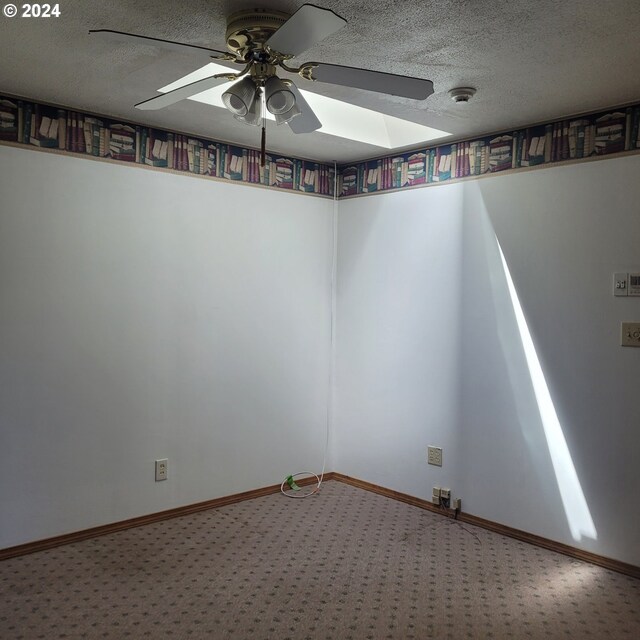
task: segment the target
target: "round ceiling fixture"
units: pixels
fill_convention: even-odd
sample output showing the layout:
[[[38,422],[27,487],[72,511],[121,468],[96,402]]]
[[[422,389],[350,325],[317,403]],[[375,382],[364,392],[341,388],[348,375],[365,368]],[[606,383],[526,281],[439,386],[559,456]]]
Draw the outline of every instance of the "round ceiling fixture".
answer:
[[[465,103],[469,102],[476,92],[476,89],[471,87],[459,87],[450,90],[449,94],[453,101],[457,103]]]

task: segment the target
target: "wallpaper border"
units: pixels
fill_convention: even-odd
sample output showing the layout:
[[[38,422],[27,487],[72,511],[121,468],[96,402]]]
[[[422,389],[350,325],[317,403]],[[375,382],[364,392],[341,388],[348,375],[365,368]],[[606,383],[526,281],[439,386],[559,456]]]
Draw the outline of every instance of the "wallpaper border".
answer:
[[[329,164],[296,158],[280,154],[267,153],[264,167],[260,167],[260,151],[192,135],[153,127],[16,97],[0,94],[0,144],[64,153],[70,155],[162,170],[306,194],[333,198],[334,184],[334,166]]]
[[[330,164],[267,152],[265,167],[260,167],[260,152],[254,149],[62,107],[37,101],[0,94],[0,143],[78,156],[287,191],[332,198],[334,187],[334,167]],[[618,156],[640,152],[640,102],[508,131],[423,148],[338,166],[338,198],[344,198],[428,186],[501,173]]]
[[[338,198],[344,198],[439,184],[501,173],[554,165],[560,163],[578,162],[640,152],[640,103],[629,106],[615,107],[584,115],[560,119],[541,124],[419,149],[354,163],[338,165]]]

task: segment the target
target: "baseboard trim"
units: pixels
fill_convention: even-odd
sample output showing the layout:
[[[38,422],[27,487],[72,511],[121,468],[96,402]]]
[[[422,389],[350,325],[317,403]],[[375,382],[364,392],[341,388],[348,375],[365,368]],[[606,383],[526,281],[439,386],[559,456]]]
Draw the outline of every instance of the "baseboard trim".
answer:
[[[116,532],[190,514],[273,494],[280,491],[282,485],[278,484],[209,500],[117,522],[27,543],[6,548],[0,550],[0,561],[7,559],[53,548],[75,542],[81,541]],[[308,478],[296,479],[296,483],[301,486],[313,484],[317,481],[313,476]],[[333,472],[324,473],[324,481],[333,480]]]
[[[470,524],[540,547],[547,549],[608,569],[640,579],[640,567],[589,552],[555,541],[461,511],[456,520]],[[336,472],[331,477],[337,481],[387,497],[445,516],[444,510],[423,499],[393,490]],[[450,517],[454,517],[454,510],[448,509],[446,515]]]
[[[0,561],[120,531],[190,514],[273,494],[279,492],[281,484],[277,484],[142,516],[6,548],[0,550]],[[640,579],[640,567],[589,552],[524,531],[470,514],[463,511],[458,516],[458,521],[467,523],[608,569]],[[439,507],[424,499],[390,489],[337,472],[326,472],[324,476],[324,481],[334,480],[421,508],[443,516],[453,517],[454,512],[451,508],[445,512]],[[312,485],[316,480],[312,477],[295,480],[299,486]]]

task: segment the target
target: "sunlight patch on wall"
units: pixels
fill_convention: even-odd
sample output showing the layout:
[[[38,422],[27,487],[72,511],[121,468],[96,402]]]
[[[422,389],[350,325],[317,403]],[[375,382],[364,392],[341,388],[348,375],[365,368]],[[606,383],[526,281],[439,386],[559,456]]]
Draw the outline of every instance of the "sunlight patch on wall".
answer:
[[[506,260],[499,242],[496,236],[496,241],[500,255],[517,324],[543,426],[546,439],[562,502],[568,522],[571,534],[575,541],[580,541],[584,537],[597,539],[597,533],[564,436],[549,390]]]

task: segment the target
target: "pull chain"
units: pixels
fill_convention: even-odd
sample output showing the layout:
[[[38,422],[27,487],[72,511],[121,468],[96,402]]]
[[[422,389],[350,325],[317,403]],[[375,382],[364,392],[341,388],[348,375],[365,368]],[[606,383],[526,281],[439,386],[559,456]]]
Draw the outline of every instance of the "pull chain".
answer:
[[[264,99],[262,93],[260,97],[261,101],[262,121],[261,148],[261,160],[260,158],[261,167],[265,167],[266,145],[266,121],[265,104]]]

